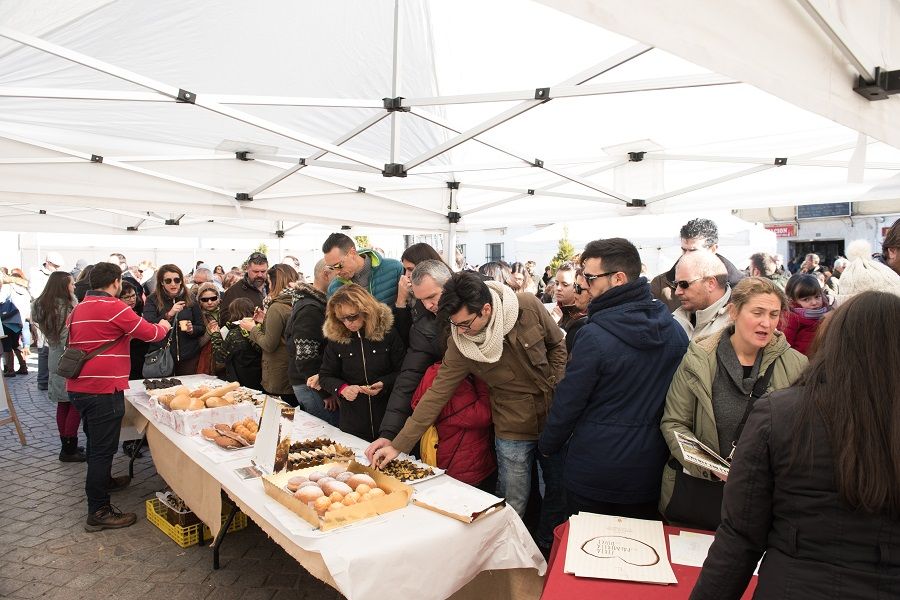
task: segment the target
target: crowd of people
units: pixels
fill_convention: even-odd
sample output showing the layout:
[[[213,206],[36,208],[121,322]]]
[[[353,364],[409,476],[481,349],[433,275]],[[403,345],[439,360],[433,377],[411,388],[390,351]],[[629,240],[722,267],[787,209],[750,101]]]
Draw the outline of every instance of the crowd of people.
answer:
[[[198,263],[187,277],[176,264],[128,266],[123,256],[65,273],[60,256],[50,253],[29,283],[18,269],[2,280],[5,375],[27,371],[22,355],[32,337],[42,350],[37,384],[56,404],[62,461],[87,461],[88,530],[128,526],[135,516],[110,507],[108,491],[124,484],[109,473],[118,438],[112,424],[128,379],[143,378],[150,360],[169,352],[173,376],[206,373],[272,394],[370,443],[364,454],[379,467],[405,452],[428,457],[457,479],[504,497],[530,527],[539,548],[548,553],[554,527],[579,511],[652,519],[719,531],[694,597],[738,598],[763,551],[760,587],[790,581],[810,589],[893,589],[900,587],[900,382],[892,371],[900,354],[900,220],[889,229],[880,253],[873,255],[864,241],[853,245],[827,269],[815,254],[806,257],[793,274],[777,257],[757,252],[743,271],[719,253],[716,223],[698,217],[680,229],[682,255],[670,269],[648,280],[637,248],[625,238],[597,239],[555,270],[535,271],[535,263],[492,262],[454,272],[431,246],[415,243],[396,261],[337,232],[327,237],[308,281],[295,258],[274,265],[258,251],[231,271]],[[52,367],[68,345],[94,352],[102,343],[119,345],[89,361],[78,379],[63,380]],[[686,460],[678,438],[693,437],[732,464],[728,477]],[[76,441],[80,420],[88,440],[87,457]]]

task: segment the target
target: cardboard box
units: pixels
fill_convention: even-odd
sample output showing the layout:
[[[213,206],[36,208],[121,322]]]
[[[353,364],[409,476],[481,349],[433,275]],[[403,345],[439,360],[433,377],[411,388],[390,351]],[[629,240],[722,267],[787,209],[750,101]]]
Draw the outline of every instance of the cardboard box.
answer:
[[[332,462],[315,467],[263,476],[263,484],[267,494],[311,524],[323,531],[341,527],[368,518],[403,508],[409,503],[413,489],[395,478],[386,475],[376,470],[352,461],[346,466],[350,472],[367,474],[375,480],[378,486],[387,493],[383,496],[358,503],[340,510],[328,513],[321,517],[314,510],[298,499],[284,487],[292,477],[303,475],[316,471],[327,472],[332,466],[348,464]]]
[[[196,411],[167,410],[154,396],[151,400],[152,405],[154,422],[166,425],[182,435],[198,435],[202,429],[211,427],[220,423],[226,423],[231,424],[249,418],[257,420],[257,409],[251,402],[243,402],[227,406],[201,409]]]

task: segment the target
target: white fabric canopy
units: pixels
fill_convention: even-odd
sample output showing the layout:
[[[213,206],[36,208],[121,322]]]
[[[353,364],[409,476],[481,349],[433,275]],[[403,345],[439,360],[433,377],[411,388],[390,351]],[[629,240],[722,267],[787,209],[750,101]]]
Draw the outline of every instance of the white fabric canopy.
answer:
[[[23,0],[0,4],[0,228],[9,231],[56,231],[262,238],[288,234],[302,224],[347,225],[404,232],[448,231],[448,213],[459,213],[458,231],[638,214],[786,206],[818,202],[896,198],[893,177],[900,168],[898,99],[869,102],[853,92],[853,67],[799,4],[778,0],[755,3],[545,0],[572,15],[526,0],[434,2],[401,0],[270,1],[258,6],[240,2],[97,0],[76,2]],[[827,7],[888,68],[900,57],[890,33],[900,27],[900,13],[894,4],[865,0],[860,15],[835,0]],[[399,111],[385,110],[384,98],[403,97]]]

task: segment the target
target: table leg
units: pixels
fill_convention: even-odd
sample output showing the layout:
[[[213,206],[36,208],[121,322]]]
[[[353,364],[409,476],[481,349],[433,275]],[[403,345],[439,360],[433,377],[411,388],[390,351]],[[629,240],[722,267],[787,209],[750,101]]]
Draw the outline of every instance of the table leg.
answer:
[[[222,527],[217,535],[213,544],[213,566],[214,570],[218,570],[220,566],[219,555],[219,550],[222,543],[232,522],[238,511],[238,508],[236,504],[232,504],[231,509]]]
[[[144,443],[146,439],[146,430],[141,439],[137,441],[137,443],[133,444],[129,464],[129,476],[132,480],[134,476],[134,463],[140,450]]]

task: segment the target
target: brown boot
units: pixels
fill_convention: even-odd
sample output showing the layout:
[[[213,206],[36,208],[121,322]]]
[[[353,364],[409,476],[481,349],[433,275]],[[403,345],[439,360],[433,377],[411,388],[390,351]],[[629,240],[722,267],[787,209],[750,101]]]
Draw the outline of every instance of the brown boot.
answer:
[[[124,475],[126,476],[111,477],[109,482],[107,485],[107,492],[115,492],[124,489],[128,487],[131,481],[131,477]]]
[[[135,513],[122,513],[115,506],[108,505],[88,516],[85,525],[85,531],[90,532],[96,532],[105,529],[111,529],[128,527],[132,525],[136,522],[136,517]]]

